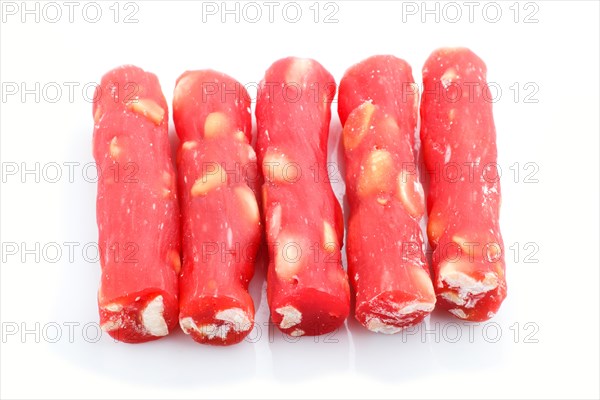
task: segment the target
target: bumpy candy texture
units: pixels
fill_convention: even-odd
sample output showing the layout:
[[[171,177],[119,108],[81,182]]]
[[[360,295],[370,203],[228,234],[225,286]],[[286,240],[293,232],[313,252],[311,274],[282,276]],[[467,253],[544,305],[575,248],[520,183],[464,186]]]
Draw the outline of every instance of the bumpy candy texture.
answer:
[[[198,342],[219,345],[228,345],[240,342],[253,329],[255,311],[252,299],[248,292],[248,285],[254,273],[256,258],[261,238],[261,221],[256,195],[259,185],[255,151],[251,145],[251,124],[250,97],[241,84],[229,76],[210,70],[185,72],[177,81],[173,102],[174,121],[180,141],[177,164],[182,215],[183,265],[179,281],[180,289],[180,307],[179,322],[182,330]]]
[[[177,276],[181,265],[180,256],[179,212],[174,171],[168,137],[168,109],[156,76],[133,66],[123,66],[106,73],[96,91],[93,109],[94,121],[93,151],[99,173],[97,197],[97,221],[99,234],[100,263],[102,268],[101,283],[98,295],[101,328],[117,340],[133,343],[144,342],[165,336],[176,327],[178,312],[178,293]]]
[[[424,194],[417,174],[414,140],[416,128],[418,95],[409,64],[393,56],[373,56],[348,69],[341,82],[339,96],[339,115],[344,124],[343,137],[347,193],[350,209],[347,250],[348,268],[356,299],[355,318],[371,331],[390,334],[399,332],[403,328],[418,323],[434,309],[436,299],[425,256],[420,222],[424,216]]]
[[[327,163],[327,148],[331,107],[336,87],[333,77],[316,61],[308,59],[288,58],[275,62],[267,71],[259,89],[256,111],[258,130],[257,152],[259,165],[264,179],[262,204],[264,213],[269,254],[267,292],[272,321],[284,332],[293,336],[325,334],[338,328],[348,316],[350,303],[348,279],[341,263],[341,248],[343,237],[343,215],[328,178]]]
[[[429,242],[434,249],[433,257],[434,283],[439,305],[459,318],[472,321],[483,321],[492,317],[498,310],[506,295],[504,249],[498,221],[501,196],[497,160],[496,135],[492,112],[491,96],[486,81],[486,67],[482,60],[467,48],[438,49],[428,59],[423,68],[423,98],[421,104],[421,139],[426,167],[429,173],[429,192],[427,201]]]

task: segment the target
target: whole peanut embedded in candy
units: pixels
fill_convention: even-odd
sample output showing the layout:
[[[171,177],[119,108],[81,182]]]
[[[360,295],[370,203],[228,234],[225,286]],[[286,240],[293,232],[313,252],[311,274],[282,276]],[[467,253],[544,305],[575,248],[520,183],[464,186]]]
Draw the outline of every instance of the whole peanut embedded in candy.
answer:
[[[213,70],[185,72],[177,81],[173,102],[175,128],[181,141],[178,155],[179,186],[181,197],[183,244],[183,262],[180,278],[180,307],[179,322],[182,330],[198,342],[219,345],[228,345],[240,342],[252,329],[254,322],[254,304],[248,292],[248,284],[253,275],[256,256],[261,236],[261,222],[256,196],[259,186],[256,176],[256,156],[250,144],[251,129],[250,98],[240,84],[232,78]]]
[[[423,249],[423,240],[419,224],[424,214],[423,190],[413,167],[416,159],[413,147],[413,136],[416,129],[416,116],[414,84],[410,67],[406,62],[391,56],[373,56],[348,69],[341,82],[339,97],[339,115],[344,124],[343,135],[347,193],[350,209],[347,250],[348,268],[356,299],[355,318],[370,331],[392,334],[419,322],[433,310],[436,300]]]
[[[327,179],[327,145],[331,113],[330,107],[335,91],[335,83],[331,75],[317,62],[309,59],[287,58],[276,62],[267,71],[261,84],[256,110],[258,129],[257,151],[264,182],[262,192],[269,257],[267,292],[272,321],[284,332],[292,336],[317,335],[331,332],[343,323],[349,313],[349,287],[347,277],[342,268],[340,251],[343,235],[343,221],[340,206]]]
[[[98,298],[101,328],[117,340],[136,343],[157,339],[171,333],[177,324],[178,306],[178,289],[177,276],[181,265],[180,254],[179,211],[174,180],[174,171],[168,137],[167,106],[156,76],[133,66],[124,66],[110,71],[103,77],[97,92],[93,113],[95,122],[93,143],[95,159],[101,171],[112,171],[98,181],[97,216],[102,274]],[[118,87],[136,86],[136,97],[131,99],[118,96]],[[115,93],[116,95],[99,95],[103,93]]]
[[[421,105],[421,137],[425,163],[430,174],[430,189],[428,197],[429,220],[427,229],[430,243],[434,249],[433,262],[435,277],[435,288],[440,306],[459,318],[474,321],[484,321],[495,315],[506,295],[505,265],[502,251],[503,245],[499,227],[500,189],[499,180],[490,178],[491,174],[482,167],[497,164],[496,135],[491,104],[482,92],[486,89],[486,66],[480,58],[468,49],[460,48],[437,49],[428,59],[423,68],[424,93]],[[474,165],[467,171],[461,170],[458,176],[437,176],[435,172],[451,165]]]

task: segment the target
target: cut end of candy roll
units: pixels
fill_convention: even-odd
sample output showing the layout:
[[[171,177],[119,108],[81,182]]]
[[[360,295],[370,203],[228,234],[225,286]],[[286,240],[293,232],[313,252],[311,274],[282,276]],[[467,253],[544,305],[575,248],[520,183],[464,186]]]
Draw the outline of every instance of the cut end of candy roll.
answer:
[[[177,299],[168,297],[165,293],[147,292],[132,295],[100,304],[100,325],[101,329],[115,339],[127,343],[140,343],[155,340],[168,335],[174,328],[176,324],[177,306]]]
[[[254,309],[250,295],[242,302],[229,297],[223,297],[204,296],[192,305],[188,305],[187,309],[181,310],[179,320],[180,327],[185,334],[189,335],[198,343],[217,345],[231,345],[241,342],[252,330],[254,323]]]
[[[319,291],[315,289],[306,289],[298,291],[297,295],[284,301],[280,301],[277,306],[273,307],[271,313],[271,319],[280,330],[288,335],[296,337],[301,336],[315,336],[329,333],[339,328],[347,317],[349,312],[349,307],[347,299],[341,299],[324,292]]]
[[[439,305],[458,318],[478,322],[487,320],[495,315],[506,295],[506,286],[502,274],[488,269],[486,264],[476,263],[459,263],[445,262],[440,267],[436,283]]]
[[[411,287],[418,289],[413,293],[409,294],[399,290],[392,290],[383,292],[370,300],[357,305],[355,315],[356,319],[369,330],[377,333],[392,334],[398,333],[403,329],[420,323],[424,318],[432,312],[436,304],[436,298],[434,292],[433,286],[426,271],[419,267],[414,269],[413,277]]]

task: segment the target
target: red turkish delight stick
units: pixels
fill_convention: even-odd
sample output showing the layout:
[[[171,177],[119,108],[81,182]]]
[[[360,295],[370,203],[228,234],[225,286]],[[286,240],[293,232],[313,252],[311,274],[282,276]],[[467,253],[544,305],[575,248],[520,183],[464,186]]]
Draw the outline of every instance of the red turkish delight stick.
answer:
[[[198,342],[219,345],[228,345],[240,342],[253,328],[255,310],[252,299],[248,292],[248,285],[254,273],[254,265],[261,238],[260,214],[255,194],[259,189],[257,177],[256,156],[251,144],[251,124],[250,97],[241,84],[228,76],[211,70],[185,72],[177,81],[174,94],[173,107],[175,127],[181,142],[178,154],[179,191],[181,199],[183,243],[183,266],[180,278],[180,309],[179,322],[182,330]]]
[[[339,95],[339,115],[344,124],[343,137],[347,192],[350,208],[347,249],[348,269],[356,298],[355,318],[371,331],[392,334],[419,322],[434,309],[436,299],[424,252],[423,239],[420,223],[424,216],[424,199],[423,190],[416,173],[414,138],[416,130],[418,92],[415,87],[410,66],[404,61],[392,56],[373,56],[350,68],[341,80]]]
[[[483,321],[493,317],[506,295],[505,266],[503,254],[503,244],[498,222],[501,198],[499,178],[496,167],[497,156],[496,135],[492,112],[492,107],[486,81],[486,67],[482,60],[468,49],[439,49],[429,57],[423,68],[424,91],[421,106],[421,137],[425,162],[430,178],[430,189],[428,197],[428,238],[434,250],[433,259],[436,291],[440,305],[459,318],[474,321]]]
[[[101,284],[98,295],[101,328],[116,339],[131,343],[145,342],[165,336],[176,327],[178,312],[178,289],[177,276],[180,266],[179,210],[175,185],[175,176],[168,137],[168,108],[156,76],[133,66],[123,66],[106,73],[96,91],[93,112],[95,122],[93,142],[93,153],[100,172],[97,195],[97,220],[99,232],[100,263],[102,268]]]
[[[343,237],[343,219],[340,206],[332,190],[327,173],[327,145],[331,112],[330,107],[335,91],[335,80],[316,60],[287,58],[276,62],[268,69],[259,89],[256,111],[258,130],[257,154],[265,182],[263,186],[263,205],[270,258],[267,277],[268,281],[267,291],[272,321],[284,332],[292,336],[317,335],[333,331],[343,323],[349,313],[349,289],[347,277],[341,265],[341,248]]]

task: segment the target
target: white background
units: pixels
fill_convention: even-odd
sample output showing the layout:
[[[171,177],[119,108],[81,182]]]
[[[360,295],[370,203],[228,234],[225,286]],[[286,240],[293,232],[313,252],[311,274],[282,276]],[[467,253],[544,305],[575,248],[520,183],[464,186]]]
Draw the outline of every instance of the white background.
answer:
[[[98,23],[86,22],[79,4],[70,23],[67,6],[58,2],[63,15],[58,23],[50,23],[56,12],[40,4],[40,22],[35,15],[23,16],[20,1],[16,15],[3,12],[0,33],[2,195],[1,200],[1,392],[2,397],[52,398],[323,397],[401,397],[412,398],[599,397],[599,264],[598,251],[599,167],[599,7],[597,2],[496,3],[483,11],[484,2],[475,7],[471,23],[467,4],[457,2],[463,18],[452,24],[456,9],[439,4],[439,23],[434,15],[423,15],[422,3],[337,1],[336,23],[324,23],[324,3],[316,24],[311,2],[301,2],[302,18],[297,24],[285,21],[280,4],[269,23],[268,9],[262,2],[263,20],[253,24],[231,15],[221,24],[221,14],[204,16],[201,2],[137,1],[136,24],[123,23],[126,14],[136,9],[120,3],[116,24],[113,1],[100,3],[102,17]],[[469,46],[487,62],[489,81],[496,82],[503,92],[494,105],[503,193],[501,224],[507,251],[508,299],[490,324],[467,324],[436,311],[425,324],[403,335],[386,336],[369,333],[351,319],[336,335],[288,342],[277,329],[268,335],[263,272],[258,272],[250,288],[258,308],[256,320],[261,329],[250,335],[256,340],[225,349],[198,345],[179,331],[163,340],[141,345],[117,344],[105,334],[96,342],[98,263],[89,261],[95,253],[82,254],[83,245],[97,241],[95,218],[95,184],[83,179],[83,166],[91,161],[92,105],[81,92],[85,83],[98,82],[103,74],[119,64],[132,63],[157,74],[169,103],[176,78],[186,69],[216,68],[245,83],[258,82],[269,65],[280,57],[295,55],[316,58],[339,80],[347,67],[370,55],[388,53],[404,58],[412,65],[417,83],[424,60],[435,48],[450,45]],[[63,256],[54,263],[55,252],[42,254],[52,242],[60,246]],[[341,127],[334,112],[331,143],[336,145]],[[32,93],[21,98],[21,83],[31,90],[39,82],[39,100]],[[48,163],[61,164],[62,179],[50,183],[56,172]],[[41,176],[22,174],[24,168],[34,168],[39,161]],[[34,248],[39,245],[39,262],[23,248]],[[65,162],[76,162],[72,183]],[[72,261],[64,242],[76,242]],[[65,83],[77,82],[72,99]],[[524,23],[525,17],[534,11],[537,22]],[[492,24],[496,7],[503,12],[498,22]],[[5,250],[16,243],[17,255]],[[55,101],[57,86],[62,88],[62,95]],[[16,84],[20,92],[9,96]],[[335,191],[342,197],[342,184]]]

